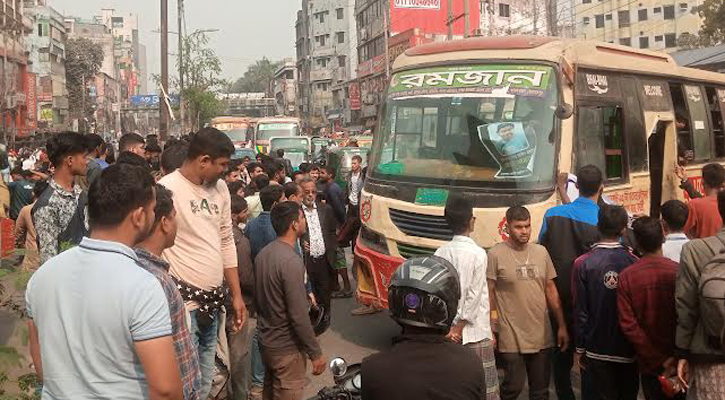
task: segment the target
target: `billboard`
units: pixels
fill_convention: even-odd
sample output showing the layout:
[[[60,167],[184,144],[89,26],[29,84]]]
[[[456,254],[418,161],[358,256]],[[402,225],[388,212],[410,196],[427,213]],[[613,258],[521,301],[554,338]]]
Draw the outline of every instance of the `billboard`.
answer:
[[[441,0],[395,0],[390,2],[390,14],[391,36],[417,27],[424,34],[446,35],[448,31],[447,21],[448,17],[448,2]],[[480,26],[480,7],[479,0],[459,0],[454,2],[452,12],[454,21],[452,25],[454,36],[464,37],[464,20],[463,16],[465,1],[469,1],[469,29],[471,34]]]
[[[361,110],[360,85],[358,82],[352,82],[349,86],[349,92],[350,110]]]
[[[441,0],[394,0],[394,6],[401,9],[405,8],[410,9],[431,9],[440,10]]]
[[[27,129],[33,130],[37,128],[37,96],[36,73],[26,73],[25,78],[27,117]]]

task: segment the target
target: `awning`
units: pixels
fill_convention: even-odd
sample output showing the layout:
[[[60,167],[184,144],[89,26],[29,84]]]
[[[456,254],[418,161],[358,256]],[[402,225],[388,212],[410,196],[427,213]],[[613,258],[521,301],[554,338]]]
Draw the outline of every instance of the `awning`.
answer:
[[[335,114],[331,114],[327,116],[328,121],[329,120],[333,120],[340,119],[341,115],[342,114],[337,113]]]

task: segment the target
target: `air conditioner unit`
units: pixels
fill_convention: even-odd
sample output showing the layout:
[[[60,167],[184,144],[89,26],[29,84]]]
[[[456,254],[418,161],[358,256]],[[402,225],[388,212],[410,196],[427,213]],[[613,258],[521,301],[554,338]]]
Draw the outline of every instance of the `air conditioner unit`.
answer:
[[[589,25],[590,21],[590,18],[588,17],[584,17],[583,20],[583,25]]]

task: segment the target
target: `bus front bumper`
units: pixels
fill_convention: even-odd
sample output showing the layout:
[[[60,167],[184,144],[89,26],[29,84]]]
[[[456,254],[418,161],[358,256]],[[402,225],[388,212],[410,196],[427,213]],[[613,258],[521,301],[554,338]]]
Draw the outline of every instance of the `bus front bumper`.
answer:
[[[405,260],[402,258],[394,257],[376,252],[364,246],[358,237],[356,240],[353,269],[356,275],[357,283],[357,289],[356,296],[361,304],[374,306],[378,308],[387,309],[387,289],[390,282],[390,278],[395,271]]]

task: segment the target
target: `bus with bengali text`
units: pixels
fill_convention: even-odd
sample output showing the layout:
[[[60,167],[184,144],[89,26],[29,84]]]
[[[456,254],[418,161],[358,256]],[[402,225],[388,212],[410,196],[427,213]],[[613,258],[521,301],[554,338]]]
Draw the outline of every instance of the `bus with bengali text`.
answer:
[[[237,148],[246,147],[251,139],[252,128],[250,118],[241,116],[220,116],[212,119],[209,125],[225,133],[232,141]]]
[[[254,137],[253,148],[259,153],[268,154],[269,151],[270,139],[274,137],[293,137],[302,135],[301,123],[300,118],[279,116],[277,117],[266,117],[258,120],[254,133]]]
[[[505,211],[512,205],[524,205],[532,214],[533,238],[537,238],[545,211],[562,202],[566,178],[582,165],[594,164],[604,172],[606,200],[624,206],[631,215],[650,214],[658,217],[661,204],[670,199],[686,199],[674,172],[677,164],[684,165],[695,184],[705,163],[725,161],[725,75],[681,67],[667,54],[590,40],[543,37],[508,36],[429,43],[407,50],[395,60],[379,118],[360,203],[361,230],[356,242],[354,267],[358,278],[358,299],[364,304],[387,308],[387,288],[392,274],[405,259],[432,254],[454,235],[444,218],[444,207],[450,195],[464,195],[473,201],[476,220],[472,238],[484,249],[506,240]]]

